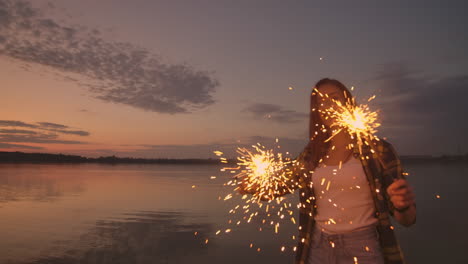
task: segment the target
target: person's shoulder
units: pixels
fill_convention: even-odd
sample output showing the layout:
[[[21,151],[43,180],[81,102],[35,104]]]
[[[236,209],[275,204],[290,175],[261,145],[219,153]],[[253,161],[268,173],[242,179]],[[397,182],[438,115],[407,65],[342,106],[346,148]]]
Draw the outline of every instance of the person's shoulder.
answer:
[[[398,156],[394,147],[390,142],[385,139],[379,139],[373,141],[374,147],[379,154],[382,155],[391,155]]]
[[[390,170],[397,169],[401,167],[401,163],[400,158],[394,146],[390,142],[385,139],[379,139],[376,143],[377,154],[384,168],[385,169]]]

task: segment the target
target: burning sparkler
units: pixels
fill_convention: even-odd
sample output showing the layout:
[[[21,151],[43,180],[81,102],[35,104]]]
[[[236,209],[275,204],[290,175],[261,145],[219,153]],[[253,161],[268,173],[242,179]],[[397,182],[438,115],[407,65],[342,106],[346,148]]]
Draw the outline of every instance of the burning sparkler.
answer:
[[[277,234],[279,231],[281,221],[291,221],[292,224],[296,224],[296,220],[293,215],[293,204],[287,203],[282,195],[286,193],[293,193],[297,182],[294,176],[295,171],[294,168],[301,165],[297,160],[294,160],[287,156],[290,152],[282,153],[276,153],[273,149],[280,149],[279,145],[272,149],[267,149],[258,142],[252,149],[238,147],[236,152],[239,154],[236,167],[225,167],[220,170],[236,174],[224,185],[234,187],[232,192],[219,199],[225,201],[231,200],[236,195],[241,195],[242,204],[238,204],[229,210],[229,214],[239,214],[241,218],[234,221],[230,219],[227,223],[238,226],[242,223],[250,223],[255,220],[262,226],[257,229],[260,231],[270,228]],[[222,157],[223,153],[219,151],[214,151],[215,154],[220,157],[222,163],[228,163],[226,158]],[[284,252],[286,247],[282,246]]]
[[[292,164],[294,162],[289,159],[284,160],[282,153],[277,153],[276,157],[272,150],[264,150],[260,144],[252,145],[256,151],[256,153],[245,148],[238,148],[237,152],[241,155],[238,159],[241,162],[237,164],[243,168],[236,176],[244,181],[246,191],[247,190],[252,190],[253,197],[252,202],[258,202],[261,200],[273,200],[280,191],[287,189],[291,192],[293,191],[287,187],[291,180],[291,175],[292,171],[287,168],[288,164]]]
[[[323,95],[314,87],[314,92],[315,92],[324,99],[333,101],[333,105],[326,109],[317,111],[323,114],[325,118],[333,120],[333,122],[330,126],[330,128],[333,132],[331,136],[324,141],[326,142],[330,140],[339,133],[344,130],[351,135],[352,139],[356,139],[356,143],[359,149],[359,153],[362,153],[362,145],[367,145],[374,140],[378,141],[379,139],[376,135],[377,129],[381,124],[377,122],[378,116],[377,111],[371,111],[367,104],[356,104],[355,98],[349,98],[345,96],[345,103],[335,99],[329,98],[327,94]],[[375,95],[368,99],[368,103],[375,98]]]

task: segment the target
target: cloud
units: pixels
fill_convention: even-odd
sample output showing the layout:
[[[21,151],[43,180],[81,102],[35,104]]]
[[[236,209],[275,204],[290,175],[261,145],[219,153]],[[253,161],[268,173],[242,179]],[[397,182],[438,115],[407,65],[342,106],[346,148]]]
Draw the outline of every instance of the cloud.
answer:
[[[76,130],[64,130],[54,129],[50,129],[50,131],[54,131],[59,133],[68,134],[83,136],[89,136],[90,134],[90,133],[86,131]]]
[[[407,154],[424,153],[428,154],[452,152],[458,146],[462,146],[467,151],[468,143],[464,138],[468,130],[468,123],[464,121],[468,112],[466,107],[468,96],[468,74],[452,76],[429,76],[419,71],[410,68],[406,63],[394,63],[382,67],[373,80],[383,89],[380,98],[375,100],[381,110],[382,122],[382,131],[388,136],[393,137],[400,141]]]
[[[7,149],[11,148],[18,149],[16,148],[26,149],[35,150],[44,149],[43,147],[33,146],[24,145],[16,144],[4,143],[0,142],[0,148],[3,149]]]
[[[54,123],[48,122],[37,122],[37,124],[31,124],[20,121],[10,120],[0,120],[0,127],[2,126],[25,127],[51,131],[66,134],[70,134],[82,136],[89,136],[90,134],[89,132],[80,130],[66,130],[71,127],[61,124]],[[14,129],[12,130],[0,129],[2,131],[5,133],[27,133],[32,134],[36,132],[29,130],[20,130]]]
[[[17,129],[0,129],[0,133],[7,133],[24,134],[37,134],[37,132],[29,130]]]
[[[24,122],[15,120],[0,120],[0,127],[13,127],[15,128],[0,129],[0,140],[1,144],[0,147],[9,148],[16,147],[32,149],[43,149],[33,146],[10,144],[19,142],[26,143],[37,143],[60,144],[87,144],[87,142],[74,140],[69,140],[59,139],[59,135],[56,133],[69,134],[81,136],[89,136],[90,132],[79,130],[68,130],[70,127],[66,125],[47,122],[38,122],[34,124]],[[28,128],[30,129],[16,129],[16,127]]]
[[[309,118],[309,114],[305,113],[301,113],[296,111],[283,109],[281,106],[273,104],[259,103],[255,103],[243,109],[242,112],[247,112],[251,114],[254,118],[261,119],[268,119],[280,123],[294,123],[301,122]]]
[[[39,126],[32,124],[30,124],[26,123],[21,121],[7,120],[0,120],[0,126],[7,126],[24,127],[35,128]]]
[[[76,111],[87,114],[96,114],[98,113],[87,109],[82,108],[84,109],[80,109]]]
[[[52,123],[48,122],[38,122],[38,124],[39,124],[43,127],[47,128],[60,129],[64,129],[69,127],[61,124]]]
[[[88,136],[89,134],[89,132],[78,130],[65,130],[69,128],[69,127],[65,125],[47,122],[38,122],[39,125],[40,123],[41,128],[51,131],[57,132],[65,134],[70,134],[82,136]]]
[[[83,27],[64,25],[53,19],[43,17],[41,10],[33,7],[29,2],[21,1],[0,0],[0,54],[26,63],[38,64],[50,67],[63,75],[64,79],[78,84],[87,88],[95,98],[108,102],[124,104],[148,111],[171,114],[186,113],[214,104],[213,94],[219,85],[218,81],[212,77],[210,72],[202,71],[195,69],[186,63],[174,64],[164,63],[158,55],[130,43],[109,41],[103,38],[98,30],[89,30]],[[73,78],[70,74],[79,74],[84,78]]]
[[[65,144],[83,144],[86,142],[71,140],[62,140],[58,139],[58,135],[56,134],[45,134],[39,133],[35,135],[27,135],[5,134],[0,134],[0,142],[15,142],[36,143],[44,143]]]

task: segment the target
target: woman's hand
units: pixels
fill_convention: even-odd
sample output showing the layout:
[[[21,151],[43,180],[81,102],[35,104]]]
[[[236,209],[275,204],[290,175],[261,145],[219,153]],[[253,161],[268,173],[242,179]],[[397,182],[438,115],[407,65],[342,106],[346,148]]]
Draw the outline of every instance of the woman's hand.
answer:
[[[389,196],[392,203],[396,209],[400,210],[412,205],[415,203],[415,195],[412,188],[405,179],[397,179],[399,180],[395,180],[387,189],[387,192]]]
[[[416,216],[415,195],[412,188],[405,179],[398,179],[393,182],[386,190],[390,200],[396,210],[394,212],[394,218],[401,224],[408,227],[414,224],[416,220]],[[397,211],[404,209],[404,211]]]
[[[238,186],[239,188],[238,190],[240,194],[254,194],[257,190],[257,188],[258,186],[251,183],[250,184],[247,177],[242,177]]]

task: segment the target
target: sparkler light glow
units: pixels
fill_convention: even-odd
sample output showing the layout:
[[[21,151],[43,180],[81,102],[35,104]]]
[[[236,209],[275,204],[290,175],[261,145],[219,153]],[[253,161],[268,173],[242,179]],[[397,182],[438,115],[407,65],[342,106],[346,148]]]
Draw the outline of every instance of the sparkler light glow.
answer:
[[[351,135],[352,138],[355,139],[360,152],[362,155],[362,147],[364,144],[369,145],[374,140],[378,141],[379,139],[376,135],[377,129],[381,124],[377,122],[378,116],[377,111],[371,111],[367,104],[356,104],[354,97],[350,98],[345,95],[345,103],[335,99],[328,97],[328,94],[323,94],[318,91],[315,87],[314,91],[325,100],[330,100],[334,103],[330,107],[323,110],[316,110],[323,114],[324,118],[333,120],[333,121],[329,128],[333,131],[331,136],[324,141],[326,142],[330,140],[339,133],[344,130]],[[376,97],[374,95],[368,99],[368,103]],[[349,147],[352,148],[353,144]]]
[[[272,150],[263,150],[264,147],[257,143],[257,145],[252,145],[257,152],[252,152],[245,148],[238,148],[237,152],[241,155],[238,159],[241,162],[237,164],[243,168],[236,177],[241,178],[246,186],[244,188],[246,191],[253,190],[251,202],[259,202],[262,200],[273,200],[280,190],[288,189],[291,193],[293,191],[288,188],[288,184],[291,183],[291,176],[292,170],[288,169],[287,165],[295,162],[287,158],[284,161],[282,153],[277,153],[276,157]]]
[[[297,220],[294,218],[293,204],[285,202],[286,198],[282,195],[286,193],[293,193],[295,188],[292,187],[298,183],[294,177],[294,167],[300,165],[297,161],[288,157],[289,151],[285,154],[273,150],[281,148],[278,144],[274,149],[268,149],[259,143],[252,145],[252,149],[238,147],[236,151],[240,156],[237,157],[237,167],[224,167],[220,171],[228,171],[234,175],[223,186],[234,187],[232,192],[219,199],[225,201],[233,201],[233,197],[240,194],[242,204],[236,204],[229,210],[229,214],[233,215],[238,214],[239,216],[237,220],[229,219],[230,231],[236,226],[238,226],[242,223],[248,223],[255,222],[261,226],[256,230],[261,231],[269,229],[273,230],[275,234],[279,233],[280,225],[280,221],[288,221],[295,225]],[[221,156],[224,154],[220,151],[213,151],[219,157],[222,163],[228,163],[227,159]],[[286,251],[286,246],[281,246],[282,251]],[[220,230],[215,235],[221,235]],[[294,241],[296,236],[292,236]]]

